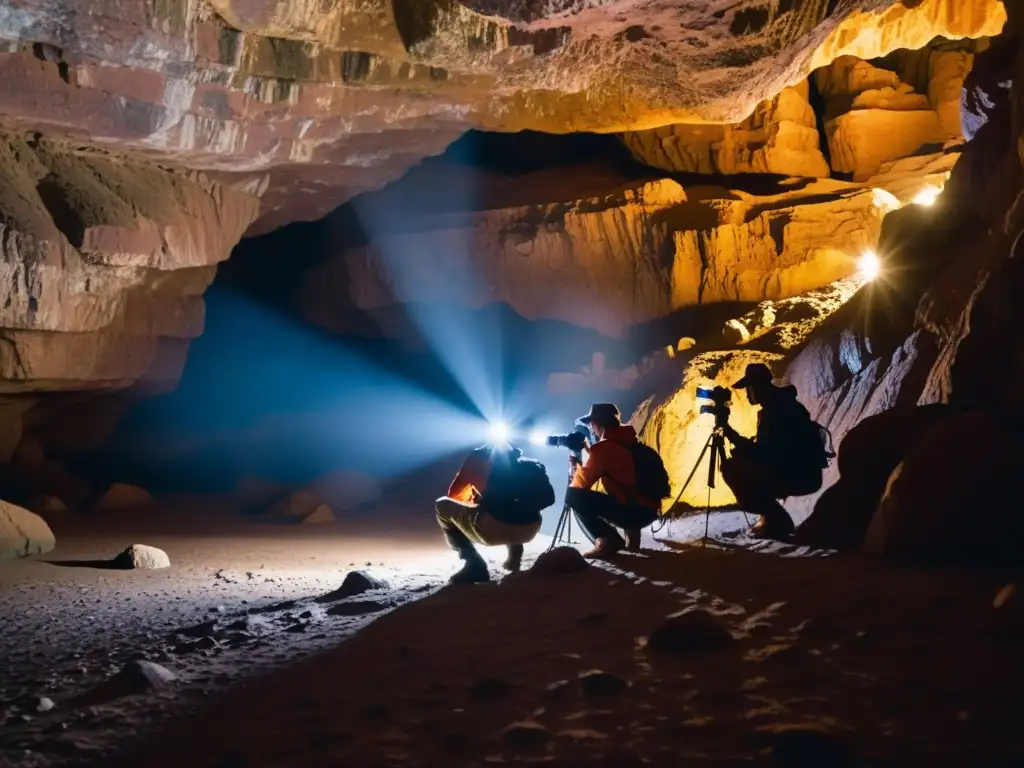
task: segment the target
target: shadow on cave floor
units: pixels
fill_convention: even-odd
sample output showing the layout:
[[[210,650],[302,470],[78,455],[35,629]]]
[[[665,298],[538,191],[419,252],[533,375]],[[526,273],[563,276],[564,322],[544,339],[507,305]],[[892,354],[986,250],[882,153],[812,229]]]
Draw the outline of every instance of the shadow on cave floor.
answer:
[[[94,559],[69,559],[67,560],[39,560],[39,562],[49,565],[68,568],[82,568],[112,570],[127,570],[110,560]]]

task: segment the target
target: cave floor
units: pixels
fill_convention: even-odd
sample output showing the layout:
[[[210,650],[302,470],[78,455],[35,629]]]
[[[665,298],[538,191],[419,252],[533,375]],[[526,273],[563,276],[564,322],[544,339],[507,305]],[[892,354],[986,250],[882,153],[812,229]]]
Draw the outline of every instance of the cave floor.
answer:
[[[1024,596],[1014,595],[997,609],[993,598],[1018,575],[977,570],[898,567],[851,556],[798,557],[784,548],[761,550],[739,538],[726,551],[677,545],[623,556],[615,564],[557,576],[523,575],[485,586],[437,588],[453,565],[430,526],[397,524],[388,531],[365,523],[262,529],[221,520],[202,531],[158,516],[135,525],[54,526],[60,545],[45,561],[104,557],[133,542],[163,547],[175,565],[169,571],[119,572],[24,561],[0,568],[6,670],[0,697],[0,762],[12,765],[193,766],[444,766],[489,764],[638,765],[778,760],[782,764],[840,765],[844,754],[877,765],[1019,764],[1024,758],[1024,735],[1017,724],[1024,669],[1017,656],[1024,634]],[[666,656],[648,654],[641,640],[668,614],[691,606],[706,609],[729,628],[735,640],[720,649]],[[109,675],[127,659],[142,657],[160,662],[180,678],[163,690],[84,706],[69,698]],[[392,588],[334,602],[315,602],[354,567],[388,580]],[[587,697],[575,678],[589,669],[605,670],[623,683]],[[26,696],[48,696],[58,703],[51,712],[26,716]],[[504,727],[524,719],[540,724],[501,736]],[[184,636],[173,631],[206,623]]]

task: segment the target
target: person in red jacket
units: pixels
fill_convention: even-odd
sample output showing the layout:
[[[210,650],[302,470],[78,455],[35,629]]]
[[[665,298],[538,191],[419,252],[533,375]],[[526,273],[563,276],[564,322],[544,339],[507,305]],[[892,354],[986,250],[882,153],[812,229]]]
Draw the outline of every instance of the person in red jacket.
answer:
[[[628,446],[639,442],[633,426],[622,425],[618,408],[612,403],[593,404],[589,414],[577,421],[589,427],[596,440],[590,447],[585,463],[580,464],[573,458],[574,475],[567,493],[567,500],[582,527],[595,542],[595,548],[583,556],[598,559],[611,557],[625,546],[632,551],[639,550],[641,530],[655,521],[660,511],[660,500],[648,498],[638,490],[633,455]],[[599,482],[604,492],[592,490]],[[623,529],[626,536],[625,542],[617,529]]]

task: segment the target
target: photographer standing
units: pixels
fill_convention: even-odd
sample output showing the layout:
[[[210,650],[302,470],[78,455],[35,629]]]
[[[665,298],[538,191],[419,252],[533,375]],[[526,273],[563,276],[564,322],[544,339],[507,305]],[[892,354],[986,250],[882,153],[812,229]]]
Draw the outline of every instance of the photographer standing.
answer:
[[[655,521],[660,512],[661,499],[668,495],[668,479],[658,454],[639,443],[634,427],[621,424],[619,411],[613,403],[593,404],[589,414],[579,419],[578,423],[588,426],[597,440],[589,449],[586,461],[582,465],[572,457],[574,475],[566,499],[582,527],[595,542],[595,548],[583,556],[589,558],[608,558],[625,546],[632,551],[639,550],[641,530]],[[599,481],[606,493],[591,490]],[[626,542],[619,533],[617,527],[625,530]]]
[[[751,532],[758,538],[787,539],[794,531],[793,521],[777,499],[792,496],[801,496],[816,492],[822,486],[822,473],[827,464],[827,456],[818,427],[805,407],[797,401],[795,386],[776,387],[770,370],[765,364],[755,363],[747,366],[743,377],[733,385],[733,389],[745,390],[748,399],[752,405],[760,406],[757,419],[757,433],[753,439],[742,436],[726,423],[723,429],[724,436],[733,444],[732,456],[721,465],[722,477],[744,510],[761,516]]]

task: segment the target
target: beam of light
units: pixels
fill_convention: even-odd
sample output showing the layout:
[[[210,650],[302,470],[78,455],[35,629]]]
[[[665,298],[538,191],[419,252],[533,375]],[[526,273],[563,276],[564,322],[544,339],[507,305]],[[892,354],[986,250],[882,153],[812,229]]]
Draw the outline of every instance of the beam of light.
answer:
[[[501,328],[498,324],[484,321],[466,322],[468,308],[491,292],[482,288],[477,249],[481,246],[470,241],[473,231],[466,213],[480,209],[480,193],[465,174],[432,199],[395,193],[389,198],[356,199],[352,205],[369,242],[364,255],[375,266],[381,285],[374,301],[390,310],[401,309],[484,418],[494,420],[505,413]],[[435,236],[422,237],[417,230],[429,214],[429,226]],[[447,203],[442,211],[436,210],[441,198]]]
[[[150,440],[145,449],[180,470],[211,477],[248,474],[301,483],[340,468],[355,469],[382,479],[402,474],[486,441],[486,424],[469,408],[428,390],[371,359],[356,344],[306,327],[247,298],[215,287],[208,294],[208,331],[193,343],[188,364],[176,394],[147,403],[135,419],[134,445]]]
[[[542,446],[546,444],[546,438],[548,433],[545,430],[535,429],[529,433],[529,442],[535,446]]]
[[[920,190],[912,199],[912,203],[927,207],[933,206],[936,201],[942,192],[942,189],[933,185],[929,185]]]
[[[878,277],[881,271],[881,262],[877,254],[871,250],[865,250],[858,261],[858,267],[859,273],[863,280],[867,282],[872,281]]]

